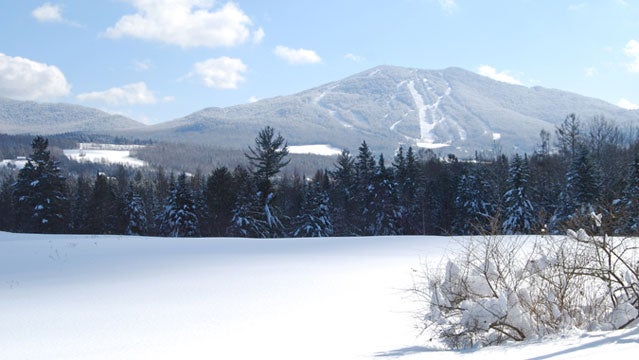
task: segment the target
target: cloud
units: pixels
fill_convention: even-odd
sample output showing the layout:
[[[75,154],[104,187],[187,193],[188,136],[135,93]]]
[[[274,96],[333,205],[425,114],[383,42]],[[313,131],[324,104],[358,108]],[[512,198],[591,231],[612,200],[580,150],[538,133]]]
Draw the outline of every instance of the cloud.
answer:
[[[523,83],[519,80],[510,75],[508,71],[497,72],[496,68],[486,65],[481,65],[478,69],[478,73],[483,76],[485,76],[497,81],[518,85],[523,85]]]
[[[588,77],[592,77],[596,75],[597,73],[597,69],[594,67],[589,67],[585,69],[585,76]]]
[[[48,2],[36,8],[30,13],[34,18],[40,22],[59,23],[70,25],[76,27],[81,27],[81,25],[71,21],[64,18],[62,14],[62,8],[58,5],[52,4]]]
[[[279,57],[291,64],[308,64],[319,63],[322,61],[315,51],[301,48],[299,49],[294,49],[279,45],[275,48],[274,53]]]
[[[40,6],[34,9],[31,14],[36,19],[41,22],[63,22],[65,21],[62,15],[61,9],[59,5],[54,5],[47,2]]]
[[[624,49],[624,54],[630,58],[631,58],[631,62],[627,64],[627,69],[631,72],[635,72],[639,73],[639,41],[635,40],[630,40],[626,45]]]
[[[210,47],[233,46],[246,42],[251,38],[255,42],[259,42],[264,36],[264,31],[260,28],[251,32],[252,21],[238,6],[231,2],[227,3],[219,8],[213,8],[213,2],[205,0],[125,0],[133,5],[138,11],[134,14],[126,15],[119,19],[116,24],[105,31],[104,35],[110,38],[130,37],[145,40],[162,42],[187,48],[192,47]]]
[[[249,96],[248,102],[250,103],[254,103],[258,101],[260,101],[258,100],[260,99],[255,96],[251,96],[250,98]]]
[[[456,2],[456,0],[438,0],[439,5],[443,8],[442,9],[448,12],[452,12],[458,9],[458,5]]]
[[[187,77],[200,77],[206,87],[222,89],[236,89],[239,83],[245,81],[244,77],[241,74],[247,71],[247,66],[243,63],[241,59],[226,57],[222,57],[218,58],[213,58],[200,62],[194,64],[192,72],[187,75]]]
[[[144,82],[139,82],[137,83],[128,84],[121,87],[114,87],[104,91],[90,92],[77,95],[76,98],[81,101],[88,102],[99,102],[111,105],[119,105],[126,104],[130,105],[141,104],[153,104],[157,102],[155,95],[149,90]]]
[[[349,54],[344,55],[344,58],[351,61],[358,63],[364,62],[365,60],[365,58],[361,56],[356,55],[351,53],[347,53]]]
[[[55,66],[42,63],[20,57],[13,57],[0,53],[0,96],[3,96],[19,100],[49,100],[68,95],[71,89],[71,85],[67,81],[61,70]]]
[[[619,100],[619,101],[617,104],[619,107],[630,110],[635,110],[639,109],[639,105],[636,104],[627,99],[623,98]]]
[[[142,60],[134,60],[133,63],[134,68],[139,71],[147,71],[153,69],[154,67],[153,63],[149,59],[146,59]]]

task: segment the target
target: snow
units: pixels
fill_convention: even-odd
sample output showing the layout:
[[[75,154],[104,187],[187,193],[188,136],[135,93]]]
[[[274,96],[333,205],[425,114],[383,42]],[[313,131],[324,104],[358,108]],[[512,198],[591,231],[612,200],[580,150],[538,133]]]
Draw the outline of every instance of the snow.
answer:
[[[131,156],[130,151],[146,147],[143,145],[130,145],[114,144],[92,143],[79,143],[79,149],[64,149],[63,152],[65,156],[71,160],[82,162],[86,162],[112,164],[119,164],[134,167],[143,167],[148,164],[142,160],[132,157]]]
[[[496,141],[501,139],[501,135],[502,134],[493,132],[492,137],[493,140]]]
[[[24,168],[25,164],[26,166],[27,160],[25,159],[3,159],[5,160],[0,160],[0,168],[5,167],[13,168],[18,170]]]
[[[314,145],[306,145],[288,146],[289,153],[296,154],[312,154],[326,156],[333,156],[341,154],[341,150],[331,146],[327,144],[316,144]]]
[[[639,328],[608,332],[576,333],[551,338],[471,351],[447,351],[418,336],[413,312],[418,305],[407,291],[424,263],[434,268],[443,266],[442,255],[456,243],[447,237],[382,237],[302,239],[186,239],[132,237],[13,234],[0,232],[0,307],[3,311],[0,323],[0,351],[5,359],[389,359],[494,359],[547,358],[598,359],[614,353],[617,357],[633,358],[639,350]]]

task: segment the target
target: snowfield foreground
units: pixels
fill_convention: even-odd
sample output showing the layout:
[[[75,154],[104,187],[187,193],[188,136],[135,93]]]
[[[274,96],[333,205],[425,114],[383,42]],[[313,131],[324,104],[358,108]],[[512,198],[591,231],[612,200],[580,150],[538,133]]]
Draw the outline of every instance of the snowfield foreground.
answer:
[[[85,236],[12,234],[0,233],[0,359],[411,359],[550,359],[554,358],[597,359],[611,356],[630,358],[639,353],[639,328],[608,332],[570,334],[554,338],[464,352],[445,351],[418,335],[414,312],[420,306],[408,291],[426,261],[431,268],[442,266],[442,256],[456,244],[446,237],[393,237],[266,240],[258,239],[188,239],[111,236]]]

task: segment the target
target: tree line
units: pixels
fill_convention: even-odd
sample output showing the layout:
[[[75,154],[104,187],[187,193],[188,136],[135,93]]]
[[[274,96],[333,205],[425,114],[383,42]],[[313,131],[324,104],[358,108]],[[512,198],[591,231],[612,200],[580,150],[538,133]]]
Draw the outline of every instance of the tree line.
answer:
[[[109,173],[81,174],[64,172],[49,152],[47,139],[37,136],[32,142],[32,154],[23,170],[5,177],[0,188],[0,230],[21,232],[185,236],[294,237],[427,234],[438,235],[491,233],[495,234],[560,233],[569,228],[589,227],[591,213],[605,213],[605,226],[609,233],[635,235],[639,233],[639,139],[601,117],[584,124],[572,113],[555,130],[555,140],[545,129],[540,133],[538,150],[531,154],[516,154],[510,157],[500,154],[463,161],[452,154],[442,158],[430,150],[400,147],[388,162],[382,154],[374,155],[365,141],[354,155],[344,149],[331,169],[318,170],[309,177],[302,174],[286,174],[281,171],[290,161],[286,141],[270,127],[263,128],[245,154],[249,164],[231,169],[220,165],[207,174],[168,173],[163,168],[136,170],[119,166]]]

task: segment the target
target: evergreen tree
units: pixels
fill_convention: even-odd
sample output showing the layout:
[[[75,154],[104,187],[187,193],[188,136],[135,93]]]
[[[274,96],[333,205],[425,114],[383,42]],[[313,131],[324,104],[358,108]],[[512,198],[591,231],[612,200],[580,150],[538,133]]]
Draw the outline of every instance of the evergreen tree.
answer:
[[[125,234],[130,235],[146,235],[148,232],[148,219],[146,215],[146,207],[142,198],[132,184],[129,184],[126,196],[126,203],[125,216],[127,220],[127,225],[125,230]]]
[[[12,175],[7,175],[4,179],[0,188],[0,214],[3,214],[0,217],[0,231],[9,231],[13,230],[14,207],[13,204],[13,190],[12,185],[15,181]]]
[[[79,175],[75,182],[75,186],[73,189],[71,197],[70,222],[69,228],[72,233],[81,234],[85,234],[89,232],[88,219],[89,215],[93,210],[89,211],[89,201],[92,191],[91,185],[84,175]]]
[[[623,197],[615,204],[621,221],[617,226],[617,233],[631,235],[635,235],[639,234],[639,152],[635,157],[633,162],[630,167],[630,171],[626,181],[626,186],[623,192]]]
[[[454,233],[459,234],[468,235],[482,233],[491,231],[491,219],[495,216],[496,208],[494,201],[494,194],[490,185],[482,174],[472,174],[461,175],[457,189],[457,195],[455,199],[456,215],[454,225]]]
[[[60,233],[66,231],[67,221],[66,216],[68,205],[66,181],[62,174],[57,162],[53,159],[48,150],[48,140],[39,136],[32,139],[32,153],[24,167],[19,172],[17,180],[14,186],[14,204],[16,208],[16,230],[23,232],[52,233]]]
[[[600,179],[601,175],[596,165],[590,156],[589,150],[581,144],[577,149],[572,161],[566,174],[566,185],[564,190],[560,196],[560,204],[557,215],[554,217],[553,222],[558,223],[572,222],[571,226],[587,226],[583,218],[589,216],[590,213],[596,210],[600,192]]]
[[[87,219],[87,229],[90,234],[123,234],[126,224],[123,212],[124,207],[116,195],[114,181],[110,181],[106,174],[102,173],[98,173],[94,184],[92,193],[89,202],[89,211]]]
[[[238,190],[231,173],[226,167],[221,167],[214,170],[208,178],[204,195],[206,200],[207,215],[203,225],[205,227],[204,234],[219,237],[224,236],[228,227],[230,226],[233,215],[232,211],[236,200]]]
[[[504,220],[502,226],[502,231],[506,234],[530,234],[536,226],[537,221],[535,211],[528,197],[528,180],[529,176],[528,161],[526,157],[523,158],[516,154],[512,161],[509,171],[509,177],[508,181],[510,188],[504,195]]]
[[[352,215],[356,213],[357,205],[354,199],[356,191],[356,185],[355,178],[356,174],[354,162],[355,161],[348,150],[344,150],[338,155],[334,170],[330,173],[333,183],[331,191],[332,211],[332,216],[334,223],[334,227],[336,235],[353,235],[357,233],[356,219]]]
[[[418,178],[418,170],[417,161],[412,147],[409,147],[405,157],[401,146],[394,159],[393,163],[398,195],[398,215],[399,225],[403,230],[403,234],[417,234],[419,230],[418,222],[415,219],[415,215],[419,213],[418,193],[420,192]]]
[[[244,187],[243,192],[239,197],[233,212],[232,224],[230,229],[232,234],[241,236],[258,237],[281,237],[285,235],[281,212],[275,203],[276,193],[272,180],[290,160],[286,160],[288,153],[286,142],[281,135],[275,136],[273,128],[268,126],[261,130],[255,140],[255,148],[248,147],[250,154],[245,154],[252,166],[252,178]]]
[[[321,182],[315,181],[310,184],[305,184],[302,194],[303,197],[300,214],[295,218],[295,229],[292,236],[299,237],[329,237],[333,235],[334,231],[333,224],[329,209],[329,198],[327,192],[321,188]]]
[[[197,210],[193,198],[193,194],[186,181],[186,174],[183,172],[178,176],[177,181],[171,190],[171,193],[167,200],[160,228],[161,235],[175,237],[190,237],[199,236],[200,232],[198,219],[196,214]]]
[[[372,190],[376,169],[376,163],[371,151],[365,141],[359,148],[359,152],[355,162],[355,189],[353,197],[354,203],[358,210],[354,217],[355,231],[357,235],[372,235],[371,230],[371,224],[376,220],[373,211],[370,206],[373,202],[373,194]]]
[[[371,220],[365,228],[365,233],[372,235],[394,235],[401,234],[401,229],[399,225],[399,208],[397,204],[397,198],[396,185],[390,173],[385,166],[383,154],[380,154],[371,186],[369,186],[369,197],[370,201],[365,208],[364,217]]]

